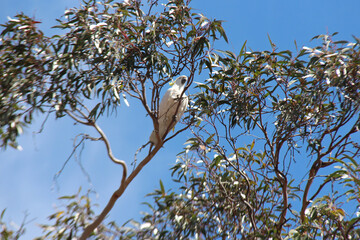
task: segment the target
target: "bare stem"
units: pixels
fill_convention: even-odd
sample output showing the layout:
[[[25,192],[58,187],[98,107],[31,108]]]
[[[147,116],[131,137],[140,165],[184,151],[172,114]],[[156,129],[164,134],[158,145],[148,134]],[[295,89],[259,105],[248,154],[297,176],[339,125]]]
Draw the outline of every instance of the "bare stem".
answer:
[[[114,163],[122,165],[123,169],[123,174],[121,182],[122,184],[125,180],[127,175],[127,168],[126,163],[122,160],[120,160],[114,157],[112,152],[110,144],[106,136],[100,127],[94,122],[93,121],[91,125],[98,131],[98,132],[101,136],[101,138],[105,144],[106,145],[107,151],[109,157]]]

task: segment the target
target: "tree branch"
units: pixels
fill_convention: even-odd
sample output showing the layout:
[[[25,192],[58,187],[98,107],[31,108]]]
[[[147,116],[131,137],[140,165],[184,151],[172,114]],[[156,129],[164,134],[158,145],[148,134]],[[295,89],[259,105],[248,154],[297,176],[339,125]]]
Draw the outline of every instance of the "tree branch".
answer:
[[[101,213],[94,222],[90,225],[86,227],[81,237],[80,236],[80,240],[84,240],[88,238],[95,229],[97,227],[98,227],[107,215],[110,212],[118,198],[121,197],[124,192],[128,186],[141,170],[154,156],[161,148],[163,144],[158,144],[140,163],[135,169],[129,176],[126,180],[122,181],[119,188],[113,193],[107,204]]]
[[[109,158],[115,163],[123,166],[123,174],[120,186],[112,195],[109,200],[107,204],[101,213],[96,219],[93,223],[86,227],[80,239],[80,240],[84,240],[88,238],[91,234],[101,223],[113,207],[115,203],[122,195],[128,186],[141,170],[155,155],[159,151],[163,145],[164,141],[159,141],[155,147],[140,163],[127,178],[127,167],[125,162],[117,159],[113,156],[109,141],[104,133],[100,127],[93,120],[89,119],[87,123],[81,120],[79,122],[92,126],[97,130],[106,146]],[[156,125],[158,125],[158,118],[152,115],[148,106],[146,103],[145,89],[142,92],[142,97],[141,101],[144,106],[146,110],[151,116],[153,120],[156,130]],[[167,140],[168,141],[179,133],[183,131],[189,127],[185,127],[177,132]],[[164,136],[160,137],[165,137],[169,130],[171,125],[174,123],[176,123],[174,118],[168,128]],[[176,113],[181,102],[181,99],[177,105]],[[78,119],[72,115],[69,115],[76,120],[80,120]],[[144,83],[141,87],[145,88]],[[181,97],[184,93],[183,91]],[[157,134],[159,139],[159,134]]]

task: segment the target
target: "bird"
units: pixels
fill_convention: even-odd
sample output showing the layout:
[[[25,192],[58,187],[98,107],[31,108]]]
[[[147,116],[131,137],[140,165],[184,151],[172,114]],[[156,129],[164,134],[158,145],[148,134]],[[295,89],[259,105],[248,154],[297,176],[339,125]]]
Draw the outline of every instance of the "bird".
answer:
[[[168,89],[162,98],[159,106],[158,117],[158,121],[159,127],[158,131],[160,139],[163,139],[170,130],[175,127],[176,124],[180,119],[186,110],[188,105],[188,98],[184,92],[185,86],[188,80],[188,77],[184,75],[178,77],[172,87]],[[155,129],[151,133],[149,140],[151,144],[156,146],[158,144],[158,140],[157,135]]]

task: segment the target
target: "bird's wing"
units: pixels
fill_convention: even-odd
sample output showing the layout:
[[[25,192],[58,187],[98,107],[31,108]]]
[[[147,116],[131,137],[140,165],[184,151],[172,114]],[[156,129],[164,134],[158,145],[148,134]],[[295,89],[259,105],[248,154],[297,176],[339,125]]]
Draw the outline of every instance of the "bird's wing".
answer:
[[[169,124],[166,124],[166,114],[168,109],[171,104],[170,105],[169,100],[171,100],[170,93],[170,89],[168,89],[165,93],[160,102],[158,112],[158,116],[159,132],[159,136],[162,138],[166,130],[164,126]],[[154,130],[151,135],[150,138],[150,142],[155,143],[153,144],[157,145],[157,138],[155,130]]]
[[[179,120],[186,110],[188,106],[188,96],[187,98],[186,94],[183,94],[179,108],[177,115],[177,119]]]
[[[180,100],[179,98],[181,95],[181,93],[177,95],[176,99],[174,99],[173,108],[172,106],[171,114],[168,125],[171,123],[171,128],[170,126],[171,130],[181,118],[185,111],[186,111],[188,104],[188,98],[185,93]],[[172,117],[176,116],[175,121],[173,121],[174,118]],[[176,111],[177,109],[177,113]]]
[[[167,90],[162,99],[159,106],[159,119],[164,118],[165,116],[165,115],[171,106],[173,102],[173,100],[171,96],[172,95],[171,90],[171,88]]]

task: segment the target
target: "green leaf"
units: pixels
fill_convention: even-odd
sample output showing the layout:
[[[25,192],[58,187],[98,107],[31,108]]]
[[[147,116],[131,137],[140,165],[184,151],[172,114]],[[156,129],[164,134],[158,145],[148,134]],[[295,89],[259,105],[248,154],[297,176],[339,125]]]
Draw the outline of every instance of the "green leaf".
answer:
[[[164,196],[165,194],[165,189],[163,184],[161,180],[158,182],[160,182],[160,186],[162,195]]]

